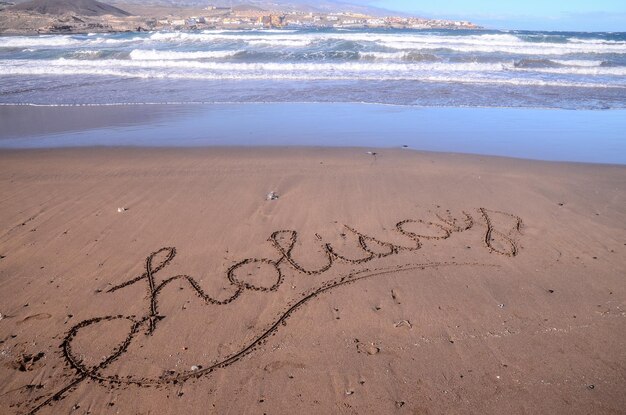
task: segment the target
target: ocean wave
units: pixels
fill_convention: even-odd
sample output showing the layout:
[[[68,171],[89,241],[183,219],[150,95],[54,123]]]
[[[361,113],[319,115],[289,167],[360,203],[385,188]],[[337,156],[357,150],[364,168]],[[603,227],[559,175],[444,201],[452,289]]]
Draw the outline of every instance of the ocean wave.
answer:
[[[626,67],[562,67],[558,68],[545,68],[523,69],[519,70],[532,71],[538,73],[572,75],[601,76],[618,76],[622,77],[626,76]]]
[[[232,72],[271,72],[316,72],[320,71],[335,72],[383,72],[387,73],[420,71],[425,72],[474,72],[501,71],[505,66],[501,63],[484,63],[470,62],[454,63],[440,62],[404,63],[392,62],[378,63],[356,62],[338,62],[334,63],[322,62],[270,62],[248,63],[216,62],[207,62],[191,60],[135,60],[109,59],[90,61],[60,58],[55,60],[6,60],[0,61],[0,68],[15,66],[73,67],[143,68],[180,68]]]
[[[93,45],[118,45],[136,42],[141,42],[146,39],[143,37],[124,38],[120,39],[107,37],[105,34],[97,37],[89,37],[85,39],[78,38],[66,35],[52,35],[50,36],[28,36],[0,37],[0,48],[51,48],[74,47],[83,47]]]
[[[540,56],[545,55],[597,54],[626,54],[626,45],[595,45],[585,44],[577,45],[571,44],[545,43],[537,43],[527,42],[516,44],[480,43],[456,42],[458,43],[449,42],[433,41],[429,42],[424,39],[417,40],[413,39],[412,40],[392,41],[380,41],[381,45],[391,49],[402,50],[439,50],[444,49],[458,52],[471,53],[497,53]]]
[[[626,54],[626,41],[597,39],[561,38],[561,42],[551,41],[527,41],[522,35],[504,34],[444,35],[416,32],[409,33],[361,32],[317,32],[245,30],[240,31],[166,32],[159,32],[131,37],[100,35],[80,38],[75,36],[59,35],[32,37],[23,36],[0,38],[0,48],[33,48],[86,47],[111,46],[131,44],[145,45],[154,48],[155,44],[209,44],[214,48],[230,48],[236,45],[240,48],[305,48],[313,46],[320,47],[344,47],[352,41],[354,50],[374,49],[368,57],[376,59],[385,59],[384,55],[374,55],[375,53],[414,52],[429,52],[443,50],[465,53],[504,54],[547,56],[594,54]]]
[[[231,57],[243,52],[241,50],[223,51],[205,51],[189,52],[167,51],[149,50],[133,49],[129,55],[132,60],[186,60],[209,59],[217,59]]]
[[[80,45],[84,41],[65,36],[16,36],[14,37],[0,37],[0,48],[19,48],[42,47],[58,47]]]
[[[603,39],[589,39],[573,38],[569,38],[568,41],[572,43],[586,44],[597,45],[607,44],[610,45],[626,45],[626,41],[605,40]]]
[[[299,30],[277,29],[239,29],[241,30],[233,29],[207,29],[209,30],[204,30],[200,33],[207,34],[215,34],[246,33],[275,33],[280,34],[293,33],[297,33]]]
[[[407,79],[423,79],[428,76],[448,76],[459,72],[467,76],[497,77],[503,79],[516,73],[535,74],[626,76],[626,67],[610,67],[550,66],[544,63],[543,66],[524,67],[515,62],[507,63],[447,62],[420,62],[416,63],[380,62],[284,62],[242,63],[171,59],[147,60],[104,59],[100,60],[70,59],[61,58],[47,61],[29,59],[0,61],[0,69],[1,73],[28,74],[40,67],[42,71],[57,69],[64,73],[70,73],[74,70],[83,73],[111,73],[124,70],[137,75],[157,73],[165,77],[174,77],[186,74],[190,76],[207,77],[211,79],[366,79],[386,80]],[[601,85],[599,81],[594,85]]]
[[[103,51],[99,50],[79,50],[75,51],[72,51],[69,55],[69,57],[77,59],[98,59],[102,57],[103,55]]]
[[[547,41],[527,41],[518,36],[509,34],[451,35],[440,35],[417,33],[380,33],[338,32],[316,33],[287,32],[245,31],[238,32],[226,31],[204,31],[199,33],[181,32],[157,32],[144,39],[149,42],[202,43],[220,44],[226,42],[241,42],[252,47],[259,46],[304,48],[322,42],[355,42],[362,46],[372,45],[399,50],[434,50],[443,49],[461,52],[499,53],[533,55],[596,54],[603,53],[626,54],[626,42],[608,41],[553,42]]]
[[[364,60],[394,60],[417,61],[436,61],[440,60],[438,57],[432,54],[427,54],[411,51],[405,51],[401,52],[358,52],[360,58]]]
[[[514,68],[548,68],[571,67],[579,67],[590,68],[603,66],[605,62],[600,60],[569,60],[555,59],[527,58],[514,62]]]
[[[626,89],[626,84],[609,84],[555,80],[516,78],[495,78],[482,76],[455,75],[444,74],[436,75],[416,73],[392,76],[381,76],[375,73],[351,74],[332,74],[316,72],[302,73],[274,73],[270,72],[248,73],[225,72],[215,73],[199,73],[186,71],[174,72],[169,72],[154,70],[145,70],[138,71],[97,67],[33,67],[24,66],[20,67],[3,68],[4,74],[9,75],[27,75],[31,76],[40,75],[44,76],[69,75],[105,76],[131,78],[150,79],[207,80],[264,80],[287,81],[302,81],[317,80],[340,81],[366,80],[373,81],[414,81],[434,83],[449,83],[491,85],[501,85],[535,87],[593,88],[606,89]]]
[[[606,62],[601,60],[564,60],[554,59],[553,61],[561,65],[568,66],[591,67],[596,67],[600,66],[605,65]]]
[[[310,40],[286,39],[275,39],[268,38],[264,39],[250,39],[245,41],[248,45],[255,46],[285,47],[304,47],[308,46],[312,43]]]

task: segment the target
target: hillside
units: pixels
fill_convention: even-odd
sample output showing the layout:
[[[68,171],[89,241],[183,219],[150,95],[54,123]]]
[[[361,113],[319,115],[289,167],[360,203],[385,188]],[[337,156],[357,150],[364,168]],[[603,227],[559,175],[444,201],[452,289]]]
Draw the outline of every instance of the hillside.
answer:
[[[35,12],[36,13],[54,15],[73,14],[83,16],[97,16],[110,15],[118,17],[130,16],[130,13],[111,5],[94,0],[32,0],[10,7],[10,10]]]

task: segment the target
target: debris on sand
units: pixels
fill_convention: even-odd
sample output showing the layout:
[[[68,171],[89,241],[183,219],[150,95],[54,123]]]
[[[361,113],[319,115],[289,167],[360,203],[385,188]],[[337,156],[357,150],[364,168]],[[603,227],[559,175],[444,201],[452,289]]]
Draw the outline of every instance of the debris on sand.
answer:
[[[398,328],[402,327],[406,327],[410,329],[412,329],[412,324],[407,320],[402,320],[394,324],[394,327]]]
[[[128,208],[124,207],[118,207],[117,210],[118,213],[120,213],[124,212],[128,210]]]
[[[266,200],[271,201],[271,200],[275,200],[279,198],[278,194],[273,191],[272,191],[268,193],[266,197]]]

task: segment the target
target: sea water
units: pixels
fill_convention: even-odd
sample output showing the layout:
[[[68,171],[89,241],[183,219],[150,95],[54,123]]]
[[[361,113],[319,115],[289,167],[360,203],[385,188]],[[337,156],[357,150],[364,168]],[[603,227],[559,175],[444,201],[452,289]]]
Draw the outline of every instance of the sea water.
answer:
[[[626,164],[626,33],[415,30],[302,30],[202,31],[0,37],[0,147],[47,147],[96,145],[186,146],[193,145],[328,145],[414,148],[425,150],[487,154],[553,160]]]
[[[426,106],[530,107],[577,109],[625,108],[626,104],[626,33],[582,33],[421,30],[301,30],[249,31],[205,31],[0,37],[0,103],[59,104],[281,102],[358,102]]]

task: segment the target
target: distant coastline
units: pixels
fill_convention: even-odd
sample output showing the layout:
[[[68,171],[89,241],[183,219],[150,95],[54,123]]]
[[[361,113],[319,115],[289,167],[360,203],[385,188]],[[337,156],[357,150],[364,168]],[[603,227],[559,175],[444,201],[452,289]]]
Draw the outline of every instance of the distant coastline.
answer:
[[[311,12],[274,9],[270,10],[252,6],[218,7],[213,6],[199,7],[148,6],[132,4],[115,4],[115,8],[96,1],[84,0],[80,5],[93,3],[92,7],[87,6],[61,7],[51,7],[47,4],[56,0],[36,0],[26,3],[15,4],[8,2],[0,2],[0,35],[71,34],[158,31],[233,30],[258,29],[371,29],[451,29],[470,30],[483,28],[471,22],[391,15],[387,16],[377,16],[355,12],[342,11],[330,12]],[[97,6],[123,11],[127,14],[93,14]]]

